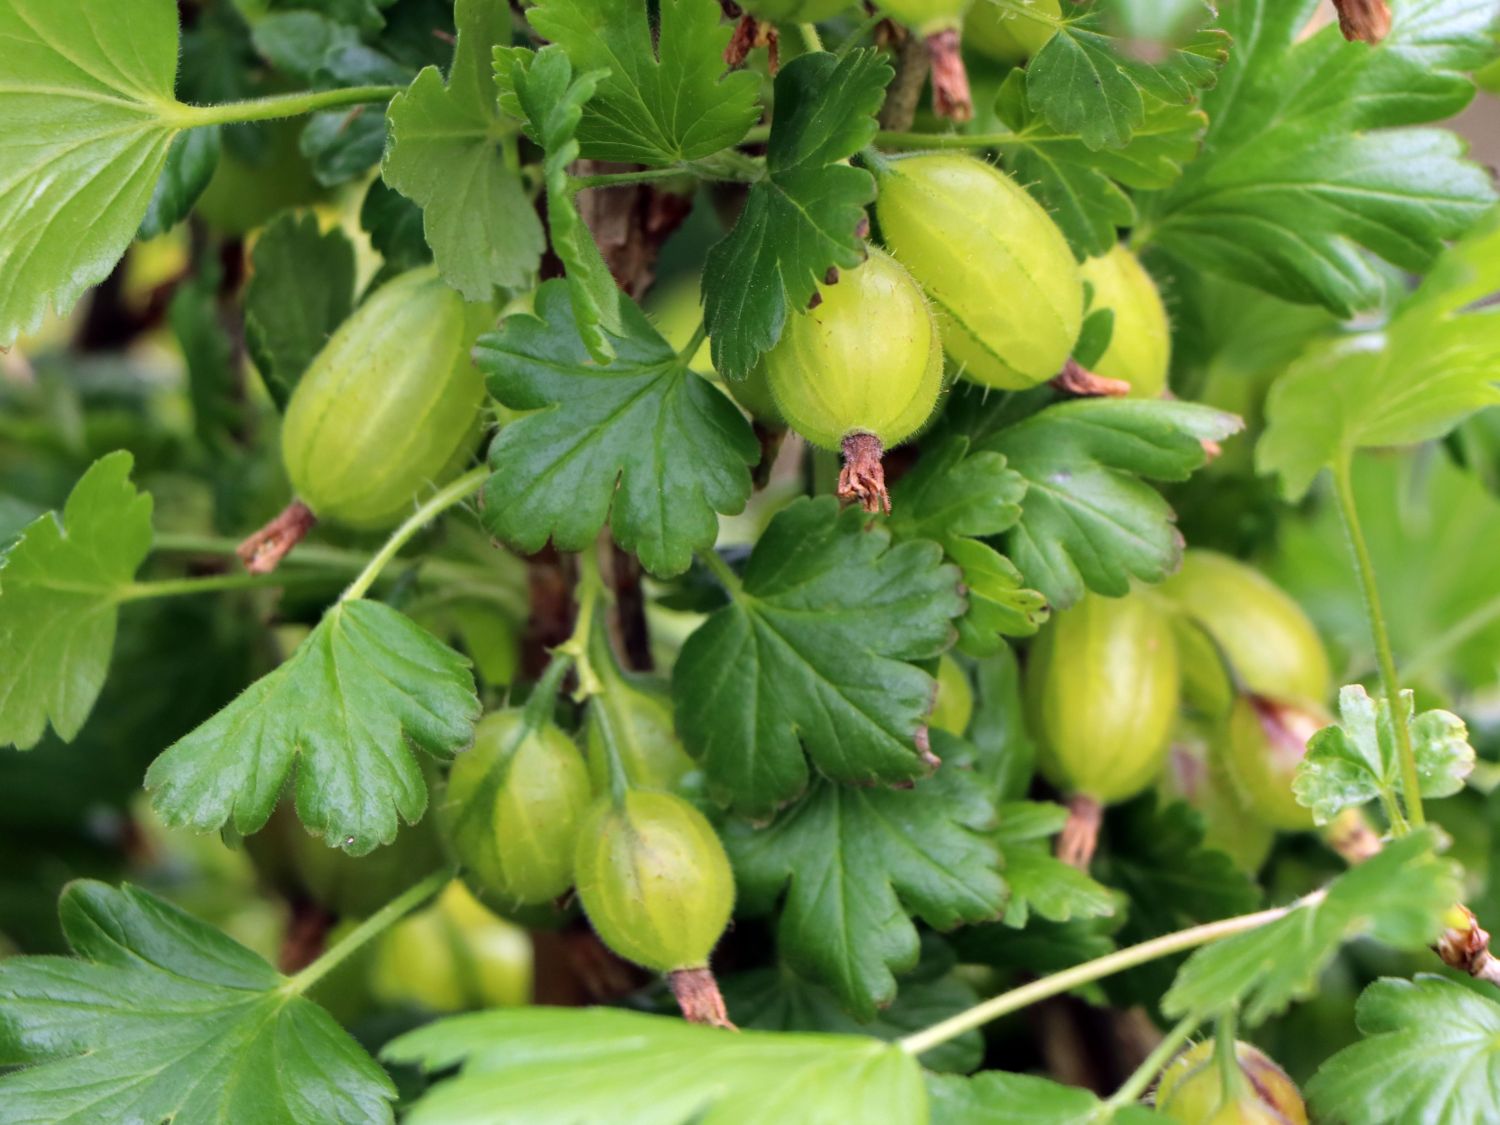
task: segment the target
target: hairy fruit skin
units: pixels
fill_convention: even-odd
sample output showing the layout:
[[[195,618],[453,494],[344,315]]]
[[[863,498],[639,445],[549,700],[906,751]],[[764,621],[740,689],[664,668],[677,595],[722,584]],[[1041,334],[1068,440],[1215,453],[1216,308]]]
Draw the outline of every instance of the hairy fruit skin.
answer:
[[[1155,1095],[1156,1111],[1167,1118],[1188,1125],[1308,1125],[1306,1106],[1296,1085],[1280,1066],[1253,1045],[1237,1040],[1234,1047],[1241,1080],[1233,1096],[1226,1101],[1223,1077],[1215,1052],[1216,1042],[1211,1039],[1200,1042],[1181,1054],[1164,1070]]]
[[[1332,678],[1326,653],[1314,626],[1294,600],[1260,572],[1228,556],[1206,550],[1188,550],[1178,573],[1161,585],[1161,592],[1173,600],[1204,628],[1221,649],[1246,690],[1271,699],[1321,705],[1331,691]]]
[[[546,903],[566,891],[573,883],[572,857],[579,826],[592,798],[587,766],[573,741],[551,723],[527,730],[522,710],[507,710],[488,715],[477,725],[474,745],[456,758],[438,814],[453,851],[479,889],[504,906]]]
[[[474,341],[493,319],[487,305],[470,305],[439,279],[433,267],[404,273],[380,288],[337,329],[294,389],[282,427],[282,452],[286,470],[300,498],[319,517],[354,528],[375,529],[391,526],[409,513],[419,492],[445,480],[459,468],[476,440],[485,391],[483,377],[469,356]]]
[[[917,280],[935,305],[945,347],[971,381],[1005,389],[1025,389],[1055,377],[1069,358],[1082,326],[1083,288],[1078,266],[1060,230],[1039,204],[1019,184],[988,163],[967,155],[931,154],[890,161],[878,170],[877,212],[886,244]]]
[[[1092,308],[1108,308],[1114,311],[1113,332],[1108,348],[1089,368],[1095,375],[1129,382],[1131,398],[1156,398],[1166,389],[1171,353],[1171,331],[1168,316],[1156,285],[1139,260],[1123,243],[1119,243],[1104,255],[1086,260],[1081,267],[1082,279],[1094,287]]]
[[[1226,724],[1221,747],[1221,757],[1232,782],[1252,814],[1271,827],[1286,831],[1308,830],[1314,826],[1312,811],[1297,802],[1292,786],[1298,764],[1305,755],[1307,738],[1333,720],[1319,709],[1304,709],[1280,704],[1256,697],[1240,697],[1235,703]]]
[[[729,921],[733,909],[734,881],[729,861],[717,834],[704,816],[684,800],[666,792],[628,791],[621,806],[608,796],[599,799],[585,818],[577,838],[575,869],[578,896],[597,934],[615,953],[654,971],[703,968]]]
[[[891,18],[909,27],[918,34],[925,37],[941,31],[958,28],[962,25],[964,16],[974,0],[880,0],[878,7]]]
[[[1032,648],[1027,669],[1027,708],[1038,743],[1038,763],[1047,779],[1065,791],[1109,804],[1127,799],[1149,786],[1164,765],[1178,706],[1178,656],[1168,619],[1149,595],[1133,594],[1117,600],[1090,594],[1072,608],[1057,615]]]
[[[964,42],[997,61],[1013,65],[1036,55],[1056,33],[1052,23],[1008,12],[988,0],[978,0],[971,9],[964,25]],[[1039,13],[1054,17],[1061,17],[1060,0],[1028,0],[1028,6]]]
[[[780,413],[794,429],[820,448],[838,450],[849,434],[871,434],[887,449],[915,434],[932,415],[943,387],[942,347],[937,325],[919,286],[897,261],[875,249],[864,264],[841,274],[837,284],[820,286],[821,303],[804,314],[791,316],[779,343],[764,356],[764,372]]]

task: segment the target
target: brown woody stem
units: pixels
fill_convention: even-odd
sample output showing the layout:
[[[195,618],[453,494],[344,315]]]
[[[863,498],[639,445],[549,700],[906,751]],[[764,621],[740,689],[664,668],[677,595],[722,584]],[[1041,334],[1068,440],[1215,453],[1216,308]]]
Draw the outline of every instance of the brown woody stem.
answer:
[[[317,518],[301,500],[294,500],[269,522],[238,545],[236,552],[250,574],[270,574],[316,524]]]

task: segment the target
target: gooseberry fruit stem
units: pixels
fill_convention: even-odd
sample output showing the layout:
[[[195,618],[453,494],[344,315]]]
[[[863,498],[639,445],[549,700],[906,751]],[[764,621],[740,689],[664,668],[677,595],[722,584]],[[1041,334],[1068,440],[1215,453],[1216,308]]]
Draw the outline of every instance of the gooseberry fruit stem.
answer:
[[[882,458],[883,448],[878,438],[869,433],[858,432],[846,436],[842,442],[843,464],[838,483],[838,496],[845,501],[858,501],[866,512],[891,514],[891,502],[886,485]]]

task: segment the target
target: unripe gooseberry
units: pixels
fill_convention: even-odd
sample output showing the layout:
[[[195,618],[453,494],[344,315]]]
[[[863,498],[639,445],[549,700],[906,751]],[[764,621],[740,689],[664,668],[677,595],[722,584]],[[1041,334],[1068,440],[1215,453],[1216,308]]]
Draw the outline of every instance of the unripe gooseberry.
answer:
[[[429,267],[408,272],[383,285],[338,328],[308,368],[290,398],[282,427],[282,452],[287,473],[300,499],[318,517],[359,529],[390,526],[409,513],[419,492],[451,477],[473,450],[479,429],[485,381],[469,355],[475,339],[494,319],[488,304],[469,305]]]
[[[1307,1108],[1297,1087],[1281,1067],[1256,1047],[1240,1041],[1235,1042],[1236,1070],[1230,1073],[1230,1089],[1226,1090],[1225,1075],[1215,1055],[1216,1041],[1206,1039],[1179,1055],[1163,1072],[1154,1099],[1158,1114],[1184,1125],[1308,1125]]]
[[[474,746],[456,757],[439,810],[440,823],[454,853],[475,886],[502,907],[547,903],[573,884],[573,848],[592,795],[587,767],[576,745],[551,722],[529,727],[523,711],[515,709],[488,714],[476,727]]]
[[[1221,755],[1216,752],[1206,731],[1183,719],[1174,733],[1166,764],[1156,787],[1164,802],[1183,800],[1201,813],[1204,829],[1204,846],[1227,854],[1241,870],[1253,875],[1264,863],[1274,843],[1275,831],[1249,809],[1229,776]],[[1180,663],[1188,662],[1184,653]]]
[[[959,736],[964,735],[971,721],[974,705],[973,690],[968,677],[961,666],[949,654],[944,654],[939,661],[936,678],[937,684],[936,700],[928,722],[930,727]]]
[[[1305,755],[1308,738],[1331,722],[1331,717],[1314,704],[1286,704],[1256,696],[1241,696],[1235,701],[1222,736],[1219,755],[1237,792],[1250,812],[1267,825],[1286,832],[1310,829],[1314,824],[1311,810],[1297,802],[1293,788],[1297,767]]]
[[[1055,34],[1057,20],[1061,15],[1060,0],[1022,0],[1023,11],[986,0],[978,0],[970,11],[964,26],[964,42],[1000,62],[1014,65],[1036,55]]]
[[[1048,779],[1065,791],[1092,797],[1107,805],[1124,800],[1144,790],[1158,774],[1164,762],[1178,706],[1178,656],[1168,617],[1151,594],[1137,592],[1118,599],[1089,594],[1073,607],[1056,615],[1032,648],[1027,669],[1027,706],[1039,744],[1039,765]]]
[[[1327,656],[1315,627],[1295,601],[1256,569],[1226,555],[1204,550],[1187,550],[1179,571],[1160,586],[1161,592],[1181,607],[1205,629],[1222,650],[1242,686],[1249,692],[1272,699],[1321,705],[1331,691],[1331,674]]]
[[[370,965],[370,987],[373,995],[385,1005],[408,1005],[436,1012],[523,1005],[530,1001],[532,974],[532,946],[524,929],[489,912],[456,880],[447,887],[434,905],[402,920],[381,936]]]
[[[910,28],[919,35],[925,37],[947,30],[956,29],[962,25],[964,16],[974,0],[879,0],[878,7],[896,21]]]
[[[1081,267],[1082,279],[1093,286],[1092,309],[1109,309],[1114,312],[1112,337],[1103,354],[1090,366],[1093,375],[1129,382],[1131,397],[1158,398],[1165,389],[1170,362],[1170,324],[1157,287],[1136,256],[1120,242],[1116,246],[1104,255],[1086,260]]]
[[[784,22],[817,22],[831,18],[850,7],[853,0],[745,0],[739,5],[747,12],[761,20]]]
[[[630,790],[618,805],[610,795],[599,798],[584,820],[576,839],[575,876],[579,899],[597,934],[615,953],[650,969],[662,972],[704,968],[731,916],[734,898],[734,880],[727,855],[710,822],[681,797],[658,791]]]
[[[782,417],[813,444],[845,453],[845,475],[841,479],[841,495],[858,498],[872,511],[888,505],[880,463],[881,453],[916,433],[933,413],[943,387],[942,347],[936,323],[920,288],[902,266],[888,255],[872,248],[868,260],[818,290],[822,300],[813,309],[790,318],[780,342],[763,357],[765,375]]]
[[[921,285],[936,307],[944,345],[969,380],[1006,389],[1025,389],[1055,377],[1069,358],[1082,326],[1083,290],[1079,269],[1065,238],[1043,208],[1016,182],[990,164],[965,154],[929,154],[883,162],[876,170],[879,190],[877,212],[885,242]]]

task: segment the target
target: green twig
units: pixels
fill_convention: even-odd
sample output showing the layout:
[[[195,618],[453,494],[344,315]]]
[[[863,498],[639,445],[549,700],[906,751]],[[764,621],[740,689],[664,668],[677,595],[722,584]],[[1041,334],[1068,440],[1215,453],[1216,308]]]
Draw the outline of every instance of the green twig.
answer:
[[[404,545],[435,517],[472,494],[489,476],[489,467],[481,465],[468,471],[438,491],[398,527],[341,596],[340,601],[356,600],[364,596],[384,568]]]
[[[381,86],[350,87],[321,91],[304,91],[242,101],[200,106],[172,103],[163,110],[162,115],[168,124],[183,128],[262,121],[303,115],[327,109],[388,101],[403,90],[402,86]]]
[[[1320,890],[1306,896],[1289,905],[1225,919],[1178,931],[1125,948],[1000,994],[941,1022],[899,1040],[901,1047],[910,1054],[918,1056],[935,1047],[1007,1014],[1088,983],[1171,954],[1184,951],[1269,924],[1300,908],[1321,902],[1327,892]]]
[[[274,587],[332,580],[332,575],[308,571],[299,573],[285,574],[276,573],[255,575],[240,573],[200,577],[188,577],[129,583],[121,587],[114,595],[112,600],[118,603],[200,594],[220,591]]]
[[[1191,1013],[1174,1027],[1112,1096],[1104,1104],[1110,1110],[1120,1110],[1139,1101],[1160,1072],[1171,1062],[1182,1046],[1202,1022],[1202,1017]]]
[[[1373,562],[1359,519],[1352,480],[1352,453],[1343,451],[1332,467],[1335,491],[1361,588],[1367,619],[1371,632],[1384,694],[1387,700],[1396,741],[1402,777],[1402,802],[1412,827],[1421,828],[1425,823],[1418,772],[1410,733],[1406,699],[1401,694],[1389,635],[1381,604]],[[1399,832],[1401,825],[1392,825]]]
[[[455,874],[451,868],[445,868],[429,875],[378,910],[304,969],[287,979],[281,991],[300,996],[360,948],[447,885]]]

